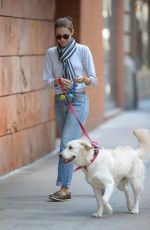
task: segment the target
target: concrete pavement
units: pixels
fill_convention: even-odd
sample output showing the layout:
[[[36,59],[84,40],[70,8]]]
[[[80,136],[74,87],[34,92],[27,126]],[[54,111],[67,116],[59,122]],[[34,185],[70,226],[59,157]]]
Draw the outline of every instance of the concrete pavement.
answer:
[[[87,184],[81,171],[74,173],[71,187],[72,197],[71,201],[60,203],[52,202],[48,202],[48,194],[56,191],[55,181],[57,173],[57,157],[54,150],[54,152],[40,160],[11,174],[0,179],[0,230],[57,230],[63,229],[72,230],[70,229],[79,230],[89,230],[93,229],[110,230],[133,230],[137,229],[148,230],[150,229],[150,182],[149,178],[150,172],[150,163],[147,163],[147,168],[145,181],[141,199],[140,211],[140,215],[134,215],[128,214],[126,207],[124,195],[116,189],[110,201],[114,210],[113,216],[105,213],[102,219],[91,218],[91,214],[96,210],[96,202],[91,187]],[[146,128],[150,129],[150,101],[144,101],[144,103],[139,104],[139,109],[136,111],[126,111],[106,122],[90,133],[90,137],[103,147],[110,148],[120,145],[130,144],[135,147],[137,147],[137,141],[132,132],[134,128]]]

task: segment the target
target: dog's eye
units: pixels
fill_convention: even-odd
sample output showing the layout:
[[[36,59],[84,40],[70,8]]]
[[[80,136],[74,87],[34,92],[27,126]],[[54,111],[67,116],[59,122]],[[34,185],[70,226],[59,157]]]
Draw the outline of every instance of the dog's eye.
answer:
[[[73,149],[73,147],[71,146],[69,146],[69,150]]]

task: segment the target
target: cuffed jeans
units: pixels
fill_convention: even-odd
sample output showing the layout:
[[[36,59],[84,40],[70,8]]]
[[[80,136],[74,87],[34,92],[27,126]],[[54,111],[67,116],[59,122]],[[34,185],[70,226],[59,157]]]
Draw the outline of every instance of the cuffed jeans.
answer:
[[[55,99],[55,110],[57,122],[61,137],[60,149],[60,153],[65,149],[68,142],[72,140],[79,139],[80,139],[82,131],[81,128],[69,107],[67,101],[61,101],[56,94]],[[79,93],[74,93],[74,97],[72,101],[72,104],[80,121],[84,125],[88,116],[89,110],[89,101],[87,95],[83,92],[77,92]],[[70,187],[73,171],[73,162],[65,164],[61,158],[59,158],[58,167],[58,175],[56,183],[57,187],[58,186],[69,188]]]

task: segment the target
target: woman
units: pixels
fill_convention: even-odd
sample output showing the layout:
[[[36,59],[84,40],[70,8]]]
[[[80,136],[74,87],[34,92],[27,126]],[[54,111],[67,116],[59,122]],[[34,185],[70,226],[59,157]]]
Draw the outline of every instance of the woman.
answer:
[[[46,54],[43,75],[43,79],[51,88],[55,88],[55,112],[61,139],[60,148],[60,153],[64,150],[68,142],[74,139],[79,139],[81,136],[81,129],[77,121],[69,108],[68,104],[65,98],[58,82],[58,79],[61,78],[61,82],[63,83],[66,93],[71,93],[71,102],[75,110],[80,121],[84,124],[87,118],[89,110],[88,99],[87,95],[85,93],[86,86],[91,85],[96,85],[96,80],[95,69],[92,56],[90,51],[87,46],[76,43],[73,37],[74,30],[72,20],[70,17],[64,17],[56,20],[55,25],[55,33],[57,44],[57,46],[48,49]],[[73,162],[65,164],[59,156],[58,169],[58,175],[56,185],[60,187],[59,191],[49,195],[49,199],[55,201],[62,201],[71,199],[71,194],[69,190],[71,182],[73,170]]]

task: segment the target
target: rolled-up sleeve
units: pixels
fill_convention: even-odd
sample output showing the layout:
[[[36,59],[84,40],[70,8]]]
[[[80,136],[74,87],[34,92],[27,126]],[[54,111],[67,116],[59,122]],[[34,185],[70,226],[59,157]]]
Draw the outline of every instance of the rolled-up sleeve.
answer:
[[[53,70],[52,66],[51,55],[50,50],[47,50],[45,57],[43,69],[43,81],[44,81],[46,85],[48,85],[52,88],[54,88],[54,81]]]
[[[95,67],[92,55],[90,50],[86,45],[85,48],[83,52],[84,60],[84,66],[86,73],[89,78],[91,78],[91,85],[95,85],[97,83],[97,79],[95,69]]]

